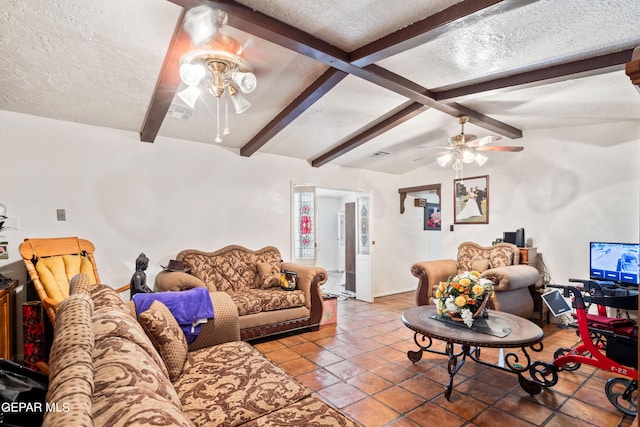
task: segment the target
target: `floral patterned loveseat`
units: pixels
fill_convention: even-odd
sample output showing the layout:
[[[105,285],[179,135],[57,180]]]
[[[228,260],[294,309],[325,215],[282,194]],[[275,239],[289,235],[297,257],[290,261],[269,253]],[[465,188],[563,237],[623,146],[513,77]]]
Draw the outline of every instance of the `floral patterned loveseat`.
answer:
[[[256,426],[314,425],[356,427],[355,423],[311,394],[309,389],[267,359],[248,343],[239,340],[237,313],[228,295],[222,292],[210,293],[214,309],[214,320],[205,324],[195,341],[188,345],[180,327],[165,306],[153,304],[136,318],[132,302],[125,303],[112,288],[106,285],[89,285],[89,280],[79,275],[73,278],[71,295],[60,304],[49,362],[50,369],[47,402],[65,410],[45,412],[43,426],[107,426],[111,427],[151,425],[158,426]]]
[[[281,255],[277,247],[269,246],[254,251],[238,245],[230,245],[213,252],[206,252],[193,249],[183,250],[177,254],[176,260],[181,262],[189,269],[189,273],[162,271],[155,279],[155,289],[159,291],[188,289],[194,286],[206,286],[210,292],[225,292],[230,296],[238,309],[241,339],[248,340],[294,330],[303,329],[318,330],[323,310],[320,286],[327,281],[328,276],[325,270],[315,266],[290,263],[281,263]],[[291,271],[297,273],[297,284],[295,290],[282,290],[279,281],[281,270]]]
[[[446,281],[450,277],[463,272],[475,270],[481,273],[481,277],[491,279],[494,284],[495,297],[491,300],[492,308],[527,318],[531,316],[533,312],[534,304],[529,287],[536,286],[542,283],[540,272],[532,266],[519,264],[520,256],[518,247],[509,243],[499,243],[489,247],[484,247],[472,242],[463,242],[458,248],[457,260],[449,259],[417,262],[411,266],[411,273],[420,280],[416,293],[416,305],[425,305],[434,303],[435,290],[439,283]]]

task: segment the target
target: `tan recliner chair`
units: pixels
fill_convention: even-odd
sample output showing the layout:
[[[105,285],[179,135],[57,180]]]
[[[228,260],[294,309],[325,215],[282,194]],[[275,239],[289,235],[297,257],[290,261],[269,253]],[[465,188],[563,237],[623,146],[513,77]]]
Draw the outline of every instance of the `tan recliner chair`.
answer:
[[[509,243],[501,243],[488,247],[484,247],[472,242],[461,243],[458,249],[457,260],[449,259],[418,262],[412,265],[411,270],[412,274],[420,280],[416,293],[416,305],[422,305],[433,304],[435,289],[440,282],[462,272],[475,270],[481,273],[481,276],[493,280],[495,296],[491,301],[493,309],[517,315],[524,318],[530,318],[533,312],[534,304],[529,287],[542,285],[542,278],[540,272],[532,266],[519,264],[520,254],[518,247]]]

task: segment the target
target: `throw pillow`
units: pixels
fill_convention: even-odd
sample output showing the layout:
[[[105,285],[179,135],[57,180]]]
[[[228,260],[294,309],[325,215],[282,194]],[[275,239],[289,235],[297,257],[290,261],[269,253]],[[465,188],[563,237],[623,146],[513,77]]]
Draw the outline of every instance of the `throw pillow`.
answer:
[[[190,274],[182,272],[164,271],[158,273],[155,279],[155,283],[156,289],[164,291],[179,291],[191,289],[197,287],[201,287],[208,288],[208,286],[200,279]],[[214,289],[208,289],[213,292],[217,290]]]
[[[471,263],[471,269],[481,273],[489,269],[490,265],[489,260],[483,259],[485,260],[476,260]]]
[[[491,252],[489,257],[492,268],[496,268],[508,266],[513,265],[514,259],[514,255],[510,248],[500,247],[498,248],[492,248]]]
[[[256,263],[257,273],[257,287],[264,289],[269,288],[276,287],[280,285],[280,269],[273,265],[269,263],[261,262]]]
[[[158,301],[154,301],[148,309],[139,315],[138,320],[156,349],[165,363],[172,382],[176,380],[181,374],[187,357],[188,347],[184,334],[170,311],[165,305]]]

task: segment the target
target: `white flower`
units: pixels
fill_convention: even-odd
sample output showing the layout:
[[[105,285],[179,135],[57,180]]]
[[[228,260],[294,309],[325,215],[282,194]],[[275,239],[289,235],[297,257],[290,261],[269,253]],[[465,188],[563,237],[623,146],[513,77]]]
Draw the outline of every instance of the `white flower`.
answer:
[[[484,278],[480,278],[478,283],[486,288],[491,287],[491,288],[493,287],[493,283],[490,279]]]
[[[447,311],[453,313],[457,312],[458,311],[458,307],[456,305],[454,301],[454,297],[453,296],[449,296],[445,301],[446,312]]]
[[[464,308],[461,312],[461,316],[464,322],[468,327],[472,326],[474,321],[473,317],[473,313],[468,309]]]

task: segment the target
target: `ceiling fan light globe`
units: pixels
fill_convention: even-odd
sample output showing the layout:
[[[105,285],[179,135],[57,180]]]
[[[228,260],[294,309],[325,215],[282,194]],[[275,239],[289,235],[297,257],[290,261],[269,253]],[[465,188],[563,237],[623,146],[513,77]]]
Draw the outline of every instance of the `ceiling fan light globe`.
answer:
[[[197,63],[194,64],[190,63],[185,63],[180,65],[180,71],[179,69],[181,79],[186,85],[191,86],[198,86],[201,80],[205,77],[206,70],[203,64]]]
[[[185,89],[177,93],[180,99],[193,110],[195,108],[195,104],[200,95],[200,90],[194,86],[190,86]]]
[[[442,167],[446,167],[447,163],[448,164],[452,157],[449,153],[447,153],[438,157],[437,160],[438,164]]]
[[[236,113],[239,114],[243,113],[245,111],[250,108],[251,104],[247,99],[238,92],[235,92],[237,93],[231,95],[231,99]]]
[[[219,25],[216,25],[218,20],[217,13],[206,5],[200,5],[202,6],[195,7],[186,12],[183,24],[183,28],[189,35],[194,46],[199,46],[203,45],[213,38],[219,29]]]
[[[233,72],[232,79],[243,93],[248,94],[254,91],[257,85],[257,81],[256,77],[253,73],[247,72]]]
[[[476,155],[470,151],[464,151],[462,154],[462,159],[464,163],[472,163],[475,159]]]
[[[477,153],[475,156],[475,160],[476,162],[479,166],[483,166],[486,162],[488,159],[489,158],[481,154]]]

